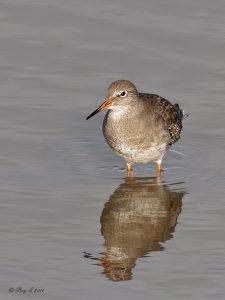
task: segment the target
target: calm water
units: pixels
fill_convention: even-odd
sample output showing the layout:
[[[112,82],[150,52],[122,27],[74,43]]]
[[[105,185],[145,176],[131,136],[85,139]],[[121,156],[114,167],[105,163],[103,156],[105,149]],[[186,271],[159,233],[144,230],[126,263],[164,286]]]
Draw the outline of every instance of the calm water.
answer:
[[[225,51],[225,1],[197,0],[120,1],[0,0],[0,7],[0,173],[0,256],[1,264],[0,293],[2,299],[25,299],[19,287],[27,290],[33,287],[43,289],[43,292],[27,292],[29,299],[91,299],[203,299],[224,299],[225,289],[225,191],[224,187],[225,177],[224,157],[225,153]],[[160,182],[156,177],[156,165],[136,165],[134,179],[126,179],[125,163],[108,148],[102,135],[101,128],[104,112],[86,122],[85,117],[97,107],[106,96],[106,89],[111,82],[122,77],[134,82],[140,91],[157,93],[177,103],[191,115],[184,122],[182,138],[171,150],[164,159],[164,171]]]

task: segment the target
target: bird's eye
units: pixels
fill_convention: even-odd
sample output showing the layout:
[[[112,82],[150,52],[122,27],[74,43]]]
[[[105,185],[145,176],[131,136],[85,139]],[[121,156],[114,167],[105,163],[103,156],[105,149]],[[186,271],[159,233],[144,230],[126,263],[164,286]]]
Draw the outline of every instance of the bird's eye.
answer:
[[[121,91],[119,95],[122,97],[125,97],[127,94],[127,92],[125,91]]]

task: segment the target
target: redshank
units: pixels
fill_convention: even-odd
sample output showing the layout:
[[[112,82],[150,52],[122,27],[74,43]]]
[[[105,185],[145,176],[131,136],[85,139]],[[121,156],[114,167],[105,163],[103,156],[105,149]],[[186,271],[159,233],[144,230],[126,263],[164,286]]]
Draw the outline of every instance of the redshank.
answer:
[[[162,158],[170,147],[173,144],[179,139],[182,127],[182,121],[185,116],[183,110],[180,109],[178,104],[172,104],[167,100],[156,94],[139,93],[137,89],[133,83],[127,80],[119,80],[112,83],[108,89],[108,96],[105,102],[89,115],[86,119],[90,118],[99,112],[108,109],[103,122],[103,133],[106,140],[109,145],[115,152],[126,160],[128,176],[132,175],[132,163],[139,163],[156,162],[158,166],[158,172],[161,173],[162,169]]]

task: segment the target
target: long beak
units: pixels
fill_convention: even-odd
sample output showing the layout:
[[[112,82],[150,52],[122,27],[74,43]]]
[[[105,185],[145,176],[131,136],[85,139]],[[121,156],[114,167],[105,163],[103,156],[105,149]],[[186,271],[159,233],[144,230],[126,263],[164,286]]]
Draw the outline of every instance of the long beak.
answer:
[[[112,104],[112,101],[111,101],[107,99],[106,101],[93,112],[85,119],[87,120],[99,112],[109,108]]]

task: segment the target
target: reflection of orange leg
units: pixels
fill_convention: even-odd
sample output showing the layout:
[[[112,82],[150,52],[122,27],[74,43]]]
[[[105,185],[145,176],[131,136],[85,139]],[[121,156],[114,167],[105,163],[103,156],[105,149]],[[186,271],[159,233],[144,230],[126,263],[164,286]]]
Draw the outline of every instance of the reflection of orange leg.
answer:
[[[133,169],[131,164],[129,163],[127,163],[127,176],[130,177],[131,177],[133,173]]]

